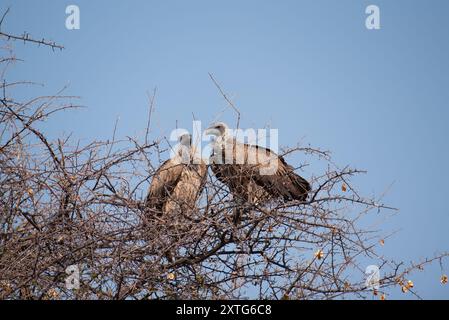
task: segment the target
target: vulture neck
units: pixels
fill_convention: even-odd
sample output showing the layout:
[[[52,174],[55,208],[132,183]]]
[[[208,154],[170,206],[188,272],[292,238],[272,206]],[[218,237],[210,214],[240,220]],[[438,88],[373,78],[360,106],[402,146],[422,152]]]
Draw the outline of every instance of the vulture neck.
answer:
[[[235,139],[233,137],[226,134],[225,134],[218,137],[217,138],[214,144],[214,149],[217,150],[224,149],[226,145],[235,143]]]
[[[213,151],[210,160],[214,163],[219,164],[223,164],[230,160],[233,164],[235,153],[235,149],[237,145],[236,139],[233,136],[223,135],[222,136],[218,136],[214,142],[213,147]]]
[[[176,155],[175,159],[174,159],[176,163],[191,164],[197,164],[201,163],[201,158],[197,152],[197,148],[194,146],[189,146],[191,147],[185,146],[180,146]]]

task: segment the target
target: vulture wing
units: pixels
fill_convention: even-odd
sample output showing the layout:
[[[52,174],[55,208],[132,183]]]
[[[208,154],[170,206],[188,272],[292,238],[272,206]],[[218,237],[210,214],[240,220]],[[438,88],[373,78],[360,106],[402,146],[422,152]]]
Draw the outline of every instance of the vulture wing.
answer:
[[[283,157],[279,156],[269,149],[257,146],[253,146],[247,145],[248,155],[253,157],[256,152],[257,164],[252,171],[252,177],[257,184],[262,187],[273,196],[277,197],[281,197],[285,200],[295,200],[306,201],[308,193],[311,189],[310,184],[303,178],[294,172],[294,168],[288,164],[286,162]]]
[[[211,168],[217,179],[229,187],[232,194],[242,200],[254,203],[264,202],[273,197],[263,186],[258,185],[253,177],[257,167],[257,162],[251,161],[250,156],[254,156],[256,154],[250,154],[248,149],[249,145],[239,143],[234,140],[233,145],[229,145],[221,150],[221,155],[217,154],[213,154],[211,158],[212,162]],[[231,164],[225,161],[229,161],[227,152],[232,152],[233,155]]]
[[[195,209],[197,200],[203,189],[206,181],[207,173],[207,166],[203,163],[199,164],[190,164],[185,166],[181,174],[180,178],[172,192],[170,194],[168,199],[163,208],[163,213],[174,211],[178,209],[184,212]]]
[[[168,159],[160,166],[154,175],[152,180],[148,194],[146,200],[146,207],[152,210],[154,210],[161,215],[164,204],[168,197],[175,188],[182,175],[183,169],[185,165],[181,163],[173,161],[173,159]]]
[[[227,185],[232,193],[246,200],[268,200],[271,198],[282,198],[287,201],[292,200],[305,201],[311,188],[309,183],[303,178],[294,172],[294,168],[287,164],[285,160],[269,149],[254,145],[238,143],[234,139],[232,143],[227,143],[225,148],[221,148],[221,155],[212,155],[212,170],[217,178],[223,183]],[[233,154],[232,163],[226,163],[230,160],[226,157],[226,152]]]

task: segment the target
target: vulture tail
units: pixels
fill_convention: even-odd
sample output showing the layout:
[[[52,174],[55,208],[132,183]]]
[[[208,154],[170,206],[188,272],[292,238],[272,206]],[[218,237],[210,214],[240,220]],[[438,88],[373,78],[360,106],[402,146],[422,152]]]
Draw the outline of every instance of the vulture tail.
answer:
[[[308,193],[311,189],[309,182],[300,176],[293,172],[289,173],[290,180],[291,180],[294,187],[294,189],[291,195],[293,199],[301,201],[305,201],[308,197]]]

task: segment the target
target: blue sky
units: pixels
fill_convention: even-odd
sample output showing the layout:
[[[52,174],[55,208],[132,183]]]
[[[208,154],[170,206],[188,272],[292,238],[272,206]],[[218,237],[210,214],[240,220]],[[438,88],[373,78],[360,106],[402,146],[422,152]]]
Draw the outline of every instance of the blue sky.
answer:
[[[14,33],[28,32],[37,37],[43,36],[61,43],[67,48],[61,52],[15,42],[16,54],[26,62],[17,64],[9,75],[13,79],[32,80],[46,84],[38,93],[52,94],[69,84],[66,93],[79,96],[87,109],[59,115],[48,124],[47,130],[54,136],[71,132],[85,140],[110,137],[116,118],[120,118],[118,136],[139,134],[146,124],[147,93],[157,87],[156,110],[153,120],[153,136],[168,135],[178,121],[179,126],[191,129],[192,113],[206,124],[216,119],[226,105],[207,75],[210,71],[233,98],[242,113],[241,126],[259,128],[266,124],[279,129],[280,146],[294,145],[300,140],[333,152],[334,160],[342,166],[349,164],[369,173],[356,181],[365,193],[379,195],[393,183],[384,201],[400,210],[399,214],[384,224],[387,230],[400,230],[381,250],[385,254],[408,262],[449,249],[447,194],[449,190],[448,146],[449,100],[449,2],[444,0],[420,1],[347,0],[337,1],[101,1],[1,0],[0,9],[12,7],[2,30]],[[449,298],[449,287],[439,284],[440,268],[437,264],[413,278],[417,291],[426,298]],[[65,7],[70,4],[78,5],[81,12],[81,30],[65,29]],[[381,13],[381,30],[365,29],[365,7],[370,4],[378,5]],[[234,122],[233,113],[228,110],[219,119]],[[391,293],[394,298],[404,298],[397,288]]]

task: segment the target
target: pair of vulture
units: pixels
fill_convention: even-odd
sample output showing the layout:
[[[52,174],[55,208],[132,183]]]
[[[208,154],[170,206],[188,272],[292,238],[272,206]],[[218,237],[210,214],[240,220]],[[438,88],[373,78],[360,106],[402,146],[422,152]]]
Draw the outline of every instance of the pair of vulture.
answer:
[[[240,203],[262,204],[277,199],[288,201],[296,200],[305,201],[311,188],[309,183],[303,178],[294,172],[294,168],[287,164],[283,158],[267,148],[241,143],[229,134],[228,126],[224,123],[220,122],[211,125],[204,133],[215,137],[209,164],[216,178],[229,188],[235,202]],[[200,159],[196,158],[196,153],[192,145],[191,136],[187,134],[180,137],[180,147],[176,155],[163,163],[156,172],[151,183],[145,204],[146,209],[158,215],[180,210],[184,212],[195,209],[197,200],[201,193],[205,184],[207,173],[207,165]]]

